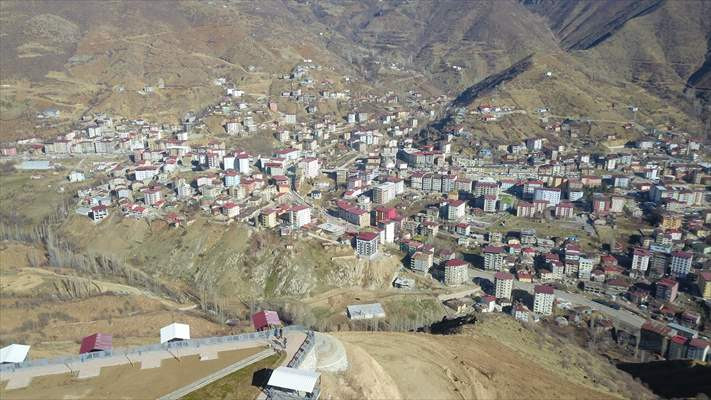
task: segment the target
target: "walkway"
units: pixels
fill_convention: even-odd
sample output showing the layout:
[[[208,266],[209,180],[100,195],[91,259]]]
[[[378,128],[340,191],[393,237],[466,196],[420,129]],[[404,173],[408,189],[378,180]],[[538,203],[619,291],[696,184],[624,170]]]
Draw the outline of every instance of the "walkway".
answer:
[[[159,400],[176,400],[181,398],[224,377],[245,367],[262,360],[274,354],[276,354],[273,349],[269,348],[240,361],[205,377],[159,398]]]

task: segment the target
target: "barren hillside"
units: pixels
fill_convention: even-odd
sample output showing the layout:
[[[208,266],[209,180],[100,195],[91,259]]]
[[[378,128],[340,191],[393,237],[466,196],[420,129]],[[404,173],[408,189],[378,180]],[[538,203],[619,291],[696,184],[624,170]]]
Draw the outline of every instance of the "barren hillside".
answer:
[[[339,333],[338,337],[346,346],[351,369],[341,376],[324,376],[325,393],[332,393],[332,398],[472,399],[489,398],[584,398],[588,399],[619,398],[654,398],[652,394],[628,375],[618,370],[605,360],[561,339],[533,332],[512,319],[505,317],[492,317],[459,335],[435,336],[424,334],[376,332]]]

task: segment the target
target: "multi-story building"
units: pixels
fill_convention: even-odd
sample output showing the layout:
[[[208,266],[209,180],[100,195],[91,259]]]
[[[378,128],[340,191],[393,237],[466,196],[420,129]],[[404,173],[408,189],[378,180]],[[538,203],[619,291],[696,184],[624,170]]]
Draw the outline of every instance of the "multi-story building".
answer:
[[[555,298],[554,289],[553,287],[545,285],[537,285],[534,289],[534,300],[533,311],[540,314],[547,315],[551,315],[553,310],[553,306]]]
[[[237,162],[238,172],[245,175],[249,175],[250,173],[250,162],[251,160],[249,155],[245,153],[237,155]]]
[[[641,248],[635,248],[633,251],[633,255],[632,260],[631,269],[634,274],[644,275],[648,269],[651,257],[651,253],[649,250]]]
[[[566,263],[570,263],[577,262],[581,256],[581,249],[579,245],[575,243],[567,243],[564,248],[564,259]]]
[[[466,203],[462,200],[458,200],[450,199],[447,204],[447,219],[451,221],[458,220],[464,217],[466,212]]]
[[[592,209],[595,214],[605,214],[609,212],[610,208],[610,199],[604,194],[597,193],[593,195],[592,204]]]
[[[499,187],[497,183],[492,181],[481,180],[475,182],[474,187],[473,195],[476,197],[487,196],[497,196],[499,192]]]
[[[259,219],[259,223],[264,227],[269,228],[273,228],[277,226],[277,211],[272,208],[265,208],[260,212]]]
[[[556,205],[555,210],[555,216],[558,218],[572,218],[574,215],[574,207],[572,202],[568,201],[561,201]]]
[[[578,279],[583,280],[590,280],[594,262],[591,258],[581,257],[578,260],[578,268],[577,272],[578,276]]]
[[[513,282],[514,278],[512,274],[504,271],[500,271],[495,274],[495,294],[496,298],[511,299],[511,295],[513,287]]]
[[[224,177],[224,182],[226,187],[234,187],[239,186],[240,182],[240,175],[233,169],[229,169],[225,172]]]
[[[538,188],[543,187],[544,183],[543,181],[539,180],[529,180],[524,183],[523,190],[523,197],[526,199],[532,199],[534,196],[535,190]]]
[[[661,217],[660,221],[659,226],[662,230],[680,229],[682,225],[683,219],[681,215],[674,213],[664,213]]]
[[[539,187],[534,190],[534,200],[544,200],[548,202],[548,206],[556,206],[560,203],[561,195],[561,190],[558,188],[553,188]]]
[[[516,214],[518,217],[531,218],[535,217],[536,210],[535,206],[531,202],[520,201],[517,205]]]
[[[343,200],[338,200],[336,203],[338,208],[336,212],[338,217],[341,218],[350,223],[361,227],[365,227],[370,225],[370,216],[367,210],[361,208],[352,204],[347,201]]]
[[[678,278],[684,278],[691,271],[693,256],[691,253],[682,251],[676,251],[672,252],[671,263],[671,275]]]
[[[162,200],[162,194],[159,188],[148,188],[143,190],[144,196],[144,203],[147,205],[154,205],[158,203],[158,202]]]
[[[494,270],[498,271],[502,269],[504,264],[504,250],[502,247],[492,246],[488,246],[483,249],[484,259],[484,266],[486,270]]]
[[[689,340],[686,358],[698,361],[707,361],[709,352],[711,345],[709,341],[699,338],[693,338]]]
[[[236,204],[232,202],[227,202],[221,206],[224,214],[229,218],[231,218],[235,217],[239,215],[240,209],[239,205]]]
[[[468,263],[463,260],[459,259],[453,259],[445,261],[444,270],[444,283],[449,286],[460,285],[468,281]]]
[[[416,272],[425,273],[429,271],[433,264],[433,255],[430,251],[422,252],[418,251],[411,255],[410,260],[410,268]]]
[[[699,273],[698,283],[698,287],[700,295],[705,299],[711,299],[711,271],[703,271]]]
[[[302,160],[300,164],[304,172],[304,178],[315,178],[319,176],[320,172],[320,166],[319,159],[314,157],[307,157]]]
[[[678,282],[672,279],[667,278],[663,278],[656,282],[655,297],[663,300],[669,302],[673,302],[676,298],[678,291],[679,286]]]
[[[491,213],[496,212],[497,197],[493,195],[487,195],[483,196],[483,211],[486,212]]]
[[[379,235],[377,232],[360,232],[356,238],[356,250],[358,255],[364,257],[371,257],[377,254],[378,251]]]
[[[289,221],[292,226],[296,228],[300,228],[307,224],[311,223],[311,208],[306,205],[293,206],[289,211]]]
[[[376,204],[387,204],[395,198],[396,192],[395,185],[390,182],[386,182],[381,184],[374,187],[372,191],[373,195],[373,202]]]
[[[108,217],[109,212],[108,211],[108,207],[104,205],[100,204],[91,208],[91,214],[92,220],[96,223],[97,223]]]

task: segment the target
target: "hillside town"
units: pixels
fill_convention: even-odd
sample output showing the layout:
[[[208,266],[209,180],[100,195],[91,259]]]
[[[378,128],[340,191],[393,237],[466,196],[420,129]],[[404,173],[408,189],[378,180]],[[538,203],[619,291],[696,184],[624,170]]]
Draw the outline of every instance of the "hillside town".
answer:
[[[223,88],[224,96],[207,109],[187,111],[178,124],[128,119],[106,113],[85,115],[75,128],[51,140],[30,139],[1,145],[0,156],[15,161],[18,170],[47,171],[69,159],[92,158],[65,172],[68,182],[93,182],[76,193],[74,211],[97,224],[109,223],[112,218],[160,220],[177,229],[188,229],[198,215],[218,224],[242,223],[254,230],[274,230],[287,242],[291,240],[315,240],[332,246],[351,247],[354,255],[366,261],[394,255],[402,259],[402,269],[392,285],[406,292],[424,281],[445,288],[458,288],[467,293],[444,301],[453,314],[501,312],[525,323],[579,326],[615,344],[617,350],[642,360],[667,359],[710,360],[711,246],[708,241],[711,228],[709,146],[683,132],[640,129],[639,138],[607,149],[578,143],[579,121],[552,118],[544,104],[537,110],[517,110],[510,105],[481,102],[465,109],[447,110],[448,96],[430,97],[415,90],[377,95],[339,87],[319,75],[321,66],[307,59],[279,78],[290,89],[273,98],[248,94],[222,77],[212,83]],[[495,124],[518,113],[538,114],[546,134],[508,142],[483,138],[466,121]],[[266,152],[240,145],[246,137],[276,142],[273,150]],[[455,123],[440,131],[428,128],[448,111],[455,115]],[[210,135],[206,120],[219,120],[222,132]],[[339,113],[321,111],[324,103],[337,103]],[[348,312],[377,319],[378,312]]]

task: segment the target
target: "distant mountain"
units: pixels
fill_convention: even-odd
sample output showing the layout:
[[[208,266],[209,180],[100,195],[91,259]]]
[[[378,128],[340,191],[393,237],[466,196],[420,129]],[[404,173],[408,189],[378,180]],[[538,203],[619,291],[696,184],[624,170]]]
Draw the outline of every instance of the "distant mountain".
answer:
[[[0,58],[3,86],[0,90],[0,111],[6,135],[28,135],[35,112],[48,107],[59,108],[67,118],[76,118],[88,109],[107,110],[129,116],[169,119],[214,101],[219,92],[209,81],[222,75],[265,94],[273,73],[286,71],[305,57],[333,67],[337,72],[366,79],[373,87],[403,90],[403,85],[443,91],[455,97],[463,91],[507,69],[526,56],[533,55],[534,70],[549,68],[574,80],[554,87],[559,103],[586,116],[600,111],[591,105],[596,98],[625,103],[637,102],[648,107],[649,119],[660,102],[672,103],[668,113],[657,117],[659,123],[668,118],[699,130],[698,117],[709,111],[698,99],[705,100],[710,32],[711,1],[531,0],[464,1],[458,0],[422,1],[334,0],[312,1],[267,0],[258,2],[202,1],[101,1],[55,0],[51,1],[4,1],[0,3]],[[529,73],[512,80],[513,98],[517,84],[543,102],[551,91],[537,92],[537,75]],[[167,89],[149,97],[136,93],[146,86],[155,86],[161,80]],[[389,64],[399,65],[401,74],[394,83]],[[579,95],[589,96],[589,100],[578,100]]]

